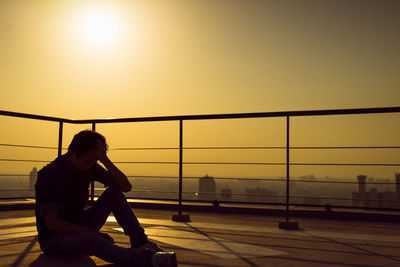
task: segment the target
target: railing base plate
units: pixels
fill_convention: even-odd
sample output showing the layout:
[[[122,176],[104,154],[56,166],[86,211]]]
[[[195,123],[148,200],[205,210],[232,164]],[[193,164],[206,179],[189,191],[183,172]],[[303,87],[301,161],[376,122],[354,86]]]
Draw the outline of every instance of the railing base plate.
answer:
[[[172,220],[178,222],[190,222],[190,217],[189,215],[185,215],[181,214],[182,215],[177,214],[179,215],[172,215]]]
[[[301,229],[299,227],[299,223],[297,222],[288,222],[284,221],[286,222],[279,222],[279,227],[280,229],[291,230],[297,230]]]

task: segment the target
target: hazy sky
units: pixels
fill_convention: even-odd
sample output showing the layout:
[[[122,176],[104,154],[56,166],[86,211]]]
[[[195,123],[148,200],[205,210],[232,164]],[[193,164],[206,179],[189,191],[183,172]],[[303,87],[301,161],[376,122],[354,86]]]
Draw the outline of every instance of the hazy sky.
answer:
[[[398,106],[400,95],[400,33],[400,2],[380,0],[306,1],[251,1],[247,0],[183,1],[55,1],[1,0],[0,8],[0,109],[21,112],[80,119],[91,118],[276,111],[289,110]],[[355,127],[349,139],[370,146],[370,141],[394,145],[399,128],[386,118],[375,122],[374,127],[368,121],[363,124],[346,121],[331,127],[335,133],[330,136],[324,123],[316,125],[306,121],[296,138],[298,146],[311,144],[310,140],[326,145],[342,145],[355,144],[339,138],[345,126]],[[235,145],[265,145],[265,130],[269,139],[282,141],[283,131],[271,138],[270,129],[284,129],[282,122],[275,122],[268,127],[250,126],[243,137],[215,138],[211,136],[203,144],[207,145],[217,140]],[[55,125],[50,139],[38,134],[30,140],[14,140],[20,142],[56,143],[57,127]],[[3,143],[11,143],[19,126],[10,120],[13,130],[3,132]],[[382,141],[380,130],[384,125],[394,131]],[[127,133],[117,140],[129,140],[118,146],[131,146]],[[211,134],[199,126],[193,129],[194,133],[205,132],[206,137]],[[371,135],[365,139],[359,137],[370,128]],[[317,131],[322,131],[321,136],[309,138]],[[119,136],[116,130],[108,130],[110,135]],[[249,138],[253,129],[258,137]],[[329,140],[319,142],[327,135]],[[141,138],[137,145],[144,146]],[[176,137],[171,142],[176,145]]]
[[[0,4],[0,68],[1,108],[7,110],[79,118],[239,112],[331,108],[344,108],[398,105],[400,77],[399,73],[400,5],[399,1],[280,1],[96,1],[44,1],[2,0]],[[92,43],[79,30],[83,23],[81,17],[91,19],[91,13],[99,14],[99,21],[114,23],[103,38],[115,38],[104,45],[97,46],[95,36]]]

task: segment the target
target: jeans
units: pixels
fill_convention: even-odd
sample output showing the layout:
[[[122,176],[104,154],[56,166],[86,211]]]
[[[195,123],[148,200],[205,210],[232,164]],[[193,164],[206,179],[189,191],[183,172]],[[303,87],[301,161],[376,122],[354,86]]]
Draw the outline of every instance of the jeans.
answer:
[[[121,191],[112,187],[108,187],[95,203],[93,207],[86,211],[74,224],[90,227],[99,231],[106,221],[108,216],[112,212],[120,226],[124,229],[124,233],[130,237],[132,248],[124,248],[111,243],[110,241],[92,232],[83,232],[71,234],[64,234],[58,233],[53,235],[42,242],[41,247],[45,254],[51,256],[58,256],[65,257],[83,254],[90,256],[94,255],[106,261],[125,266],[132,266],[136,264],[140,266],[144,265],[151,260],[151,252],[144,250],[141,254],[137,254],[133,248],[141,245],[147,241],[147,237],[144,232],[130,206]]]

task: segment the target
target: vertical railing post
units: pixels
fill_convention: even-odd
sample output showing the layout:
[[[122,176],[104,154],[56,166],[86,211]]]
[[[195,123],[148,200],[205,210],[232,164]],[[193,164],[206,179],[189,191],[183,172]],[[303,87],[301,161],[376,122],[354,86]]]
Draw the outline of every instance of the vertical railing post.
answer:
[[[94,190],[95,186],[94,181],[93,179],[91,182],[91,187],[90,200],[93,201],[94,201]],[[94,123],[92,123],[92,129],[94,132],[96,128],[96,124]]]
[[[289,212],[290,192],[290,118],[288,115],[286,119],[287,124],[286,127],[287,131],[286,136],[287,137],[286,144],[286,221],[288,224],[289,220]]]
[[[290,201],[290,117],[288,114],[286,117],[286,218],[285,222],[279,222],[279,228],[291,230],[294,230],[299,229],[298,222],[291,222],[289,221],[290,213],[289,209]]]
[[[61,156],[62,152],[62,145],[63,129],[63,123],[61,120],[59,123],[59,132],[58,147],[58,156]]]
[[[183,166],[183,122],[184,121],[180,120],[179,125],[179,196],[178,213],[181,217],[182,213],[182,182]]]
[[[190,219],[189,215],[182,215],[182,194],[183,174],[183,120],[179,120],[179,182],[178,211],[178,215],[174,215],[172,216],[172,220],[177,221],[190,221]]]

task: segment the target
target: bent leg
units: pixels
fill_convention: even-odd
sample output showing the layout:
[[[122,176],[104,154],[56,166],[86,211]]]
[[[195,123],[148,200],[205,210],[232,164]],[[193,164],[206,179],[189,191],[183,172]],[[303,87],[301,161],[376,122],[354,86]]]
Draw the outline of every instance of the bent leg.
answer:
[[[51,237],[43,243],[42,248],[46,255],[60,257],[67,257],[79,255],[95,256],[109,262],[125,266],[131,266],[135,264],[141,265],[145,265],[151,261],[152,254],[148,251],[145,251],[139,254],[132,249],[117,246],[113,244],[106,239],[94,233],[88,232],[83,232],[69,235],[58,234]]]
[[[85,215],[82,222],[79,224],[91,227],[99,231],[106,221],[108,216],[112,212],[120,226],[124,229],[124,233],[130,237],[132,246],[138,247],[147,241],[147,237],[137,218],[126,199],[126,198],[121,191],[113,187],[108,187],[102,194],[91,209],[88,210]]]

